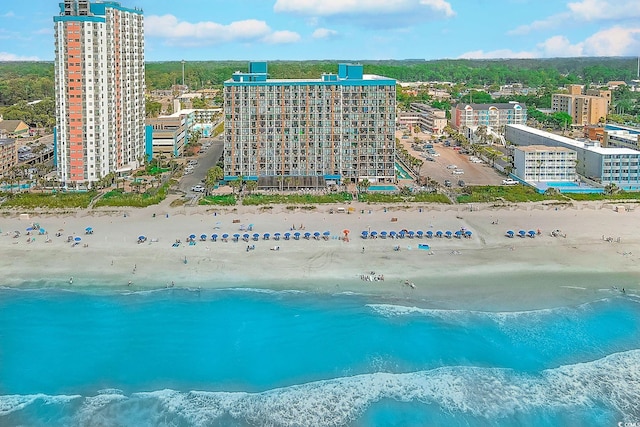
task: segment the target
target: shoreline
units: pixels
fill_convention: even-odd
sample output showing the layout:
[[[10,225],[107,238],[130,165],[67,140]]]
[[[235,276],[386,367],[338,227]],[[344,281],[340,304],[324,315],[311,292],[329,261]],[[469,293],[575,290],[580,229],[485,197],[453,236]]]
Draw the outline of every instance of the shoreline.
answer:
[[[264,211],[254,207],[239,207],[234,210],[214,209],[210,207],[178,208],[158,207],[101,211],[79,211],[72,215],[51,212],[38,215],[0,217],[0,267],[4,273],[3,287],[21,287],[26,283],[47,283],[62,289],[104,284],[115,289],[139,291],[175,286],[181,288],[246,288],[307,291],[329,294],[349,292],[444,307],[525,309],[555,306],[563,301],[572,304],[595,299],[610,287],[623,287],[631,294],[640,294],[640,278],[636,266],[640,256],[640,236],[636,235],[638,215],[636,209],[614,210],[612,205],[599,202],[561,208],[539,204],[524,204],[498,208],[489,205],[421,207],[354,205],[355,214],[329,214],[328,210],[337,206],[322,206],[315,211],[291,210],[279,205]],[[471,238],[361,239],[361,231],[403,230],[471,230]],[[294,233],[293,226],[300,232],[331,232],[327,239],[263,240],[264,233]],[[505,237],[508,229],[541,230],[537,237]],[[231,235],[260,233],[259,241],[233,242]],[[47,235],[25,235],[25,230],[34,223],[47,230]],[[211,241],[211,234],[230,234],[229,242]],[[193,246],[184,243],[190,233],[198,236]],[[82,239],[74,246],[66,241],[69,236]],[[559,277],[560,283],[547,284],[543,275],[549,280]],[[342,240],[344,229],[350,230],[348,242]],[[136,240],[142,234],[149,239],[140,245]],[[418,244],[429,244],[429,250],[418,250]],[[93,234],[85,235],[85,227],[93,227]],[[171,247],[177,238],[183,241],[179,247]],[[199,241],[200,234],[207,234],[207,241]],[[15,230],[22,232],[19,238],[12,237]]]

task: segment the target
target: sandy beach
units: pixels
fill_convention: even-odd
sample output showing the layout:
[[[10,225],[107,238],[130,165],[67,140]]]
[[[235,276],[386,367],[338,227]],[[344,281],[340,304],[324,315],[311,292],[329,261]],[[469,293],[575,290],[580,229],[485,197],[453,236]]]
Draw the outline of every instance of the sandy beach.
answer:
[[[630,294],[639,293],[637,265],[639,257],[638,212],[633,205],[581,202],[571,206],[533,203],[506,205],[441,205],[381,206],[352,203],[348,206],[319,206],[314,210],[289,209],[285,206],[224,208],[200,207],[169,208],[167,203],[143,209],[81,210],[74,214],[7,212],[0,218],[0,262],[4,286],[90,287],[98,284],[137,290],[169,287],[297,289],[329,293],[348,292],[419,301],[443,308],[460,307],[536,308],[594,300],[615,287]],[[361,238],[361,231],[471,231],[470,238]],[[274,233],[331,233],[327,238],[274,241]],[[259,233],[261,239],[235,242],[232,236]],[[536,237],[518,237],[518,230],[536,230]],[[337,213],[338,207],[352,207],[352,213]],[[26,231],[35,224],[47,232]],[[186,243],[191,234],[196,236],[194,245]],[[517,234],[511,239],[504,234],[510,229]],[[418,244],[429,244],[429,250],[419,249]],[[223,233],[230,236],[227,242],[220,240]],[[85,234],[86,227],[93,228],[93,234]],[[271,233],[271,239],[264,240],[263,233]],[[146,241],[138,243],[138,236],[146,236]],[[215,242],[210,238],[214,233],[220,237]],[[207,241],[199,240],[202,233],[207,235]],[[344,230],[350,231],[345,241]]]

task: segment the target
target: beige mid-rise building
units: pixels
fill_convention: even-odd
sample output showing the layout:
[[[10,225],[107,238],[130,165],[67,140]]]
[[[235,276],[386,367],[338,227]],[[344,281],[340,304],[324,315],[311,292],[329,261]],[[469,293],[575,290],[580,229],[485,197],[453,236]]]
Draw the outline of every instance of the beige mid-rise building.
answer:
[[[611,91],[607,90],[593,89],[588,89],[583,95],[583,87],[580,85],[567,85],[568,93],[556,94],[552,94],[552,112],[564,112],[568,114],[572,117],[572,124],[576,126],[584,126],[598,123],[606,118],[612,100]]]

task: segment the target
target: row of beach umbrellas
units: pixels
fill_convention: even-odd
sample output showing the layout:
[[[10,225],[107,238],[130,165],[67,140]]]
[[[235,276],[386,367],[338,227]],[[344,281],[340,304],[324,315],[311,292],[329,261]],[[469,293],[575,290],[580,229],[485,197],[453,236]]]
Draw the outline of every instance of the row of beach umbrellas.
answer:
[[[308,232],[303,233],[299,232],[289,233],[291,232],[281,233],[277,232],[272,235],[269,233],[262,233],[264,234],[255,233],[251,234],[247,233],[242,234],[236,233],[231,235],[227,233],[221,234],[214,234],[210,235],[204,234],[200,234],[200,241],[206,241],[210,239],[214,242],[219,240],[226,241],[230,239],[236,242],[240,240],[249,241],[268,240],[272,239],[278,241],[282,239],[287,240],[295,239],[296,240],[303,238],[308,240],[312,238],[318,240],[321,238],[328,239],[331,234],[328,230],[322,233],[317,231],[312,233]],[[194,234],[191,234],[187,239],[193,241],[198,237]]]
[[[518,236],[523,238],[529,236],[527,237],[533,238],[538,234],[535,230],[531,230],[527,231],[523,230],[519,230],[517,233]],[[507,230],[505,234],[507,237],[512,238],[516,236],[516,232],[512,230]]]
[[[392,231],[382,231],[378,233],[377,231],[369,231],[365,230],[360,234],[363,239],[375,238],[379,237],[383,239],[388,238],[401,238],[399,239],[408,238],[434,238],[432,237],[440,238],[444,237],[448,238],[455,237],[459,238],[464,237],[472,237],[472,232],[468,230],[458,230],[454,232],[448,230],[443,232],[439,230],[434,232],[430,230],[423,232],[422,230],[414,231],[410,230]]]

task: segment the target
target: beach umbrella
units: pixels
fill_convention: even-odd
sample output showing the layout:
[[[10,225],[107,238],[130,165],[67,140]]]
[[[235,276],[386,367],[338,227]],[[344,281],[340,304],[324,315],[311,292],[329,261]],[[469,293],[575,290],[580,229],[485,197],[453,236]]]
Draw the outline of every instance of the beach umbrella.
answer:
[[[471,237],[472,233],[471,231],[467,230],[466,230],[464,234],[466,235],[464,236]]]
[[[380,233],[380,237],[383,239],[386,239],[388,233],[385,231],[381,231]]]
[[[418,238],[422,238],[424,236],[424,232],[422,230],[418,230],[416,233],[416,235]]]
[[[275,240],[279,240],[281,235],[281,233],[277,232],[275,233],[274,234],[274,238]]]
[[[445,234],[447,238],[451,238],[453,234],[451,231],[447,230],[446,232],[445,230]]]
[[[248,241],[250,237],[251,236],[247,233],[246,233],[244,234],[243,235],[243,240]]]
[[[526,234],[525,230],[519,230],[518,234],[519,234],[520,237],[525,237],[526,235]]]
[[[265,241],[266,240],[269,240],[270,236],[270,234],[268,233],[264,233],[263,237]]]
[[[304,233],[304,238],[308,240],[311,236],[311,233],[307,232]]]
[[[394,231],[390,231],[389,234],[389,236],[392,238],[396,238],[394,237],[398,234]]]
[[[240,237],[240,234],[237,233],[233,235],[233,237],[234,241],[238,242]]]
[[[536,234],[536,231],[532,230],[528,231],[528,233],[529,237],[534,238]]]
[[[409,238],[413,238],[415,234],[415,232],[410,230],[407,234],[408,234]]]
[[[77,242],[81,241],[81,237],[76,237],[73,239]]]
[[[222,239],[224,240],[228,239],[229,235],[225,233],[225,234],[222,235]]]
[[[463,234],[461,230],[458,230],[454,233],[457,238],[460,238],[462,235]]]
[[[400,230],[402,231],[398,232],[397,236],[402,239],[404,239],[404,238],[406,234],[404,230]]]
[[[285,233],[284,234],[284,238],[285,240],[289,240],[291,235],[292,234],[287,232]]]
[[[191,239],[195,239],[196,237],[196,235],[194,234],[192,234],[188,237]]]
[[[46,234],[46,230],[42,228],[39,230],[39,234],[43,235]]]
[[[323,235],[328,237],[331,234],[330,231],[327,231],[323,232]]]
[[[364,230],[366,231],[362,231],[361,235],[363,239],[366,239],[368,236],[368,231]]]
[[[443,236],[443,232],[439,230],[437,232],[436,230],[436,234],[435,232],[436,237],[441,238]]]
[[[370,234],[371,237],[374,238],[379,234],[375,231],[372,231]]]
[[[217,241],[218,235],[216,234],[212,234],[211,239],[212,237],[212,241],[215,241],[213,242]]]
[[[317,231],[313,233],[313,236],[316,238],[320,237],[321,233],[320,235],[320,232],[317,232]]]
[[[299,240],[300,236],[300,232],[295,232],[293,235],[295,240]]]
[[[138,238],[138,240],[144,240],[147,238],[143,235],[140,235]]]
[[[259,239],[260,235],[258,233],[254,233],[252,236],[253,240],[256,241]]]
[[[91,232],[93,230],[92,227],[86,227],[85,230],[87,232]]]
[[[514,237],[514,233],[515,234],[513,230],[508,230],[506,233],[507,237],[511,237],[510,238]]]
[[[27,230],[25,231],[33,231],[33,227],[29,227],[25,229]]]
[[[348,235],[350,232],[350,230],[346,229],[344,229],[343,232],[344,235],[347,236],[348,236]]]
[[[203,241],[207,239],[207,235],[206,234],[202,234],[200,237]]]
[[[425,233],[427,238],[432,238],[433,236],[433,232],[430,230],[429,230]]]

